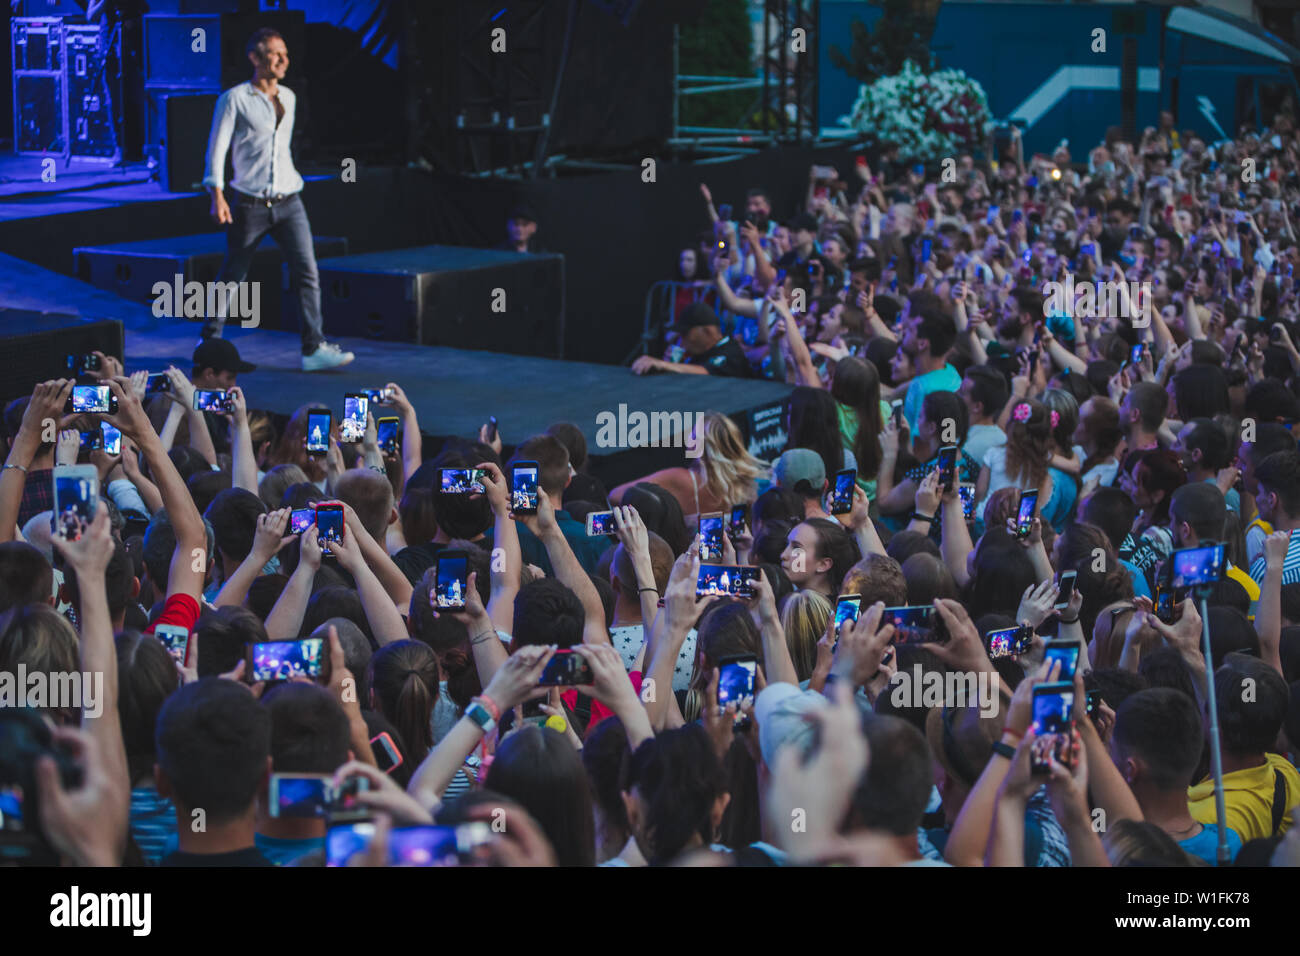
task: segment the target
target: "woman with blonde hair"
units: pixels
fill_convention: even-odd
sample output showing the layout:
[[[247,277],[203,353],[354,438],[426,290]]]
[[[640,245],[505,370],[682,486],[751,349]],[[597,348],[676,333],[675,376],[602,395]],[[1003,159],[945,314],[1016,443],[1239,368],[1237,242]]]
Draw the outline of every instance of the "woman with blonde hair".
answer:
[[[810,679],[816,664],[819,640],[826,632],[828,622],[834,609],[827,597],[816,591],[808,589],[796,591],[787,599],[781,612],[781,623],[800,684]]]
[[[737,504],[750,504],[757,498],[757,479],[766,473],[766,465],[749,453],[740,430],[726,415],[712,411],[703,414],[703,436],[694,436],[700,455],[689,460],[689,465],[665,469],[613,488],[610,498],[619,502],[628,489],[640,482],[650,482],[667,490],[680,504],[688,527],[694,527],[700,514],[724,511]]]

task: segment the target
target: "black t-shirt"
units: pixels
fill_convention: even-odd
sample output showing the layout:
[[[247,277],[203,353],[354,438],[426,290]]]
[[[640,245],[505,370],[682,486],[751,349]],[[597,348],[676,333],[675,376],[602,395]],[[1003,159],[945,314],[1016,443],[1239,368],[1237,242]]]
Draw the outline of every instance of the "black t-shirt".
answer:
[[[438,554],[447,547],[444,543],[428,542],[423,544],[409,545],[392,556],[393,563],[400,569],[414,587],[425,572],[435,564]]]
[[[199,854],[176,851],[163,858],[159,864],[164,867],[270,867],[275,866],[255,845],[236,851],[211,854]]]
[[[724,338],[708,351],[698,356],[688,356],[683,360],[687,364],[704,366],[710,375],[747,378],[751,376],[750,364],[740,344],[733,338],[729,336]]]

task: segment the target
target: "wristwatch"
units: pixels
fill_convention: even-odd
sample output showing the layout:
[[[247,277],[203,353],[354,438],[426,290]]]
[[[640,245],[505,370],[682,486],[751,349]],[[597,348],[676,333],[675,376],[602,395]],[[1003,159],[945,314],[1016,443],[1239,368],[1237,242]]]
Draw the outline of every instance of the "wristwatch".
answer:
[[[465,711],[464,715],[473,721],[485,735],[491,732],[496,726],[496,722],[487,707],[475,699]]]

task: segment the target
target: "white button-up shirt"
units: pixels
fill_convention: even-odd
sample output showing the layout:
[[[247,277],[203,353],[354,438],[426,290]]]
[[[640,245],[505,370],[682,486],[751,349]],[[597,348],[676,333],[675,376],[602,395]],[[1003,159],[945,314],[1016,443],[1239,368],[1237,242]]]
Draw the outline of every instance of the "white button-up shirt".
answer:
[[[271,98],[247,82],[223,92],[217,102],[207,152],[204,186],[225,190],[224,176],[227,152],[233,148],[234,177],[229,185],[243,194],[259,197],[281,196],[301,191],[304,184],[291,159],[290,144],[294,124],[296,96],[284,85],[278,86],[278,95],[284,111],[283,119],[277,125],[275,107]]]

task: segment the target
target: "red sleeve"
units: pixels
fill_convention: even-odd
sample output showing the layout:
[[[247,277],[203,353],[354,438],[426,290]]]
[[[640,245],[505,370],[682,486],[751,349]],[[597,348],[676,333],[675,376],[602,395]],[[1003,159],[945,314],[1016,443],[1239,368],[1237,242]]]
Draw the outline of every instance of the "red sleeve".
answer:
[[[591,717],[588,727],[588,732],[604,719],[614,716],[614,712],[597,700],[591,699]],[[640,696],[642,676],[640,671],[629,672],[629,679],[638,695]],[[567,697],[565,701],[572,710],[576,703],[577,691],[569,691],[572,695],[572,703]]]
[[[178,593],[168,597],[159,616],[143,633],[153,635],[156,625],[161,624],[173,625],[185,627],[188,632],[193,632],[201,611],[199,603],[188,594]]]

